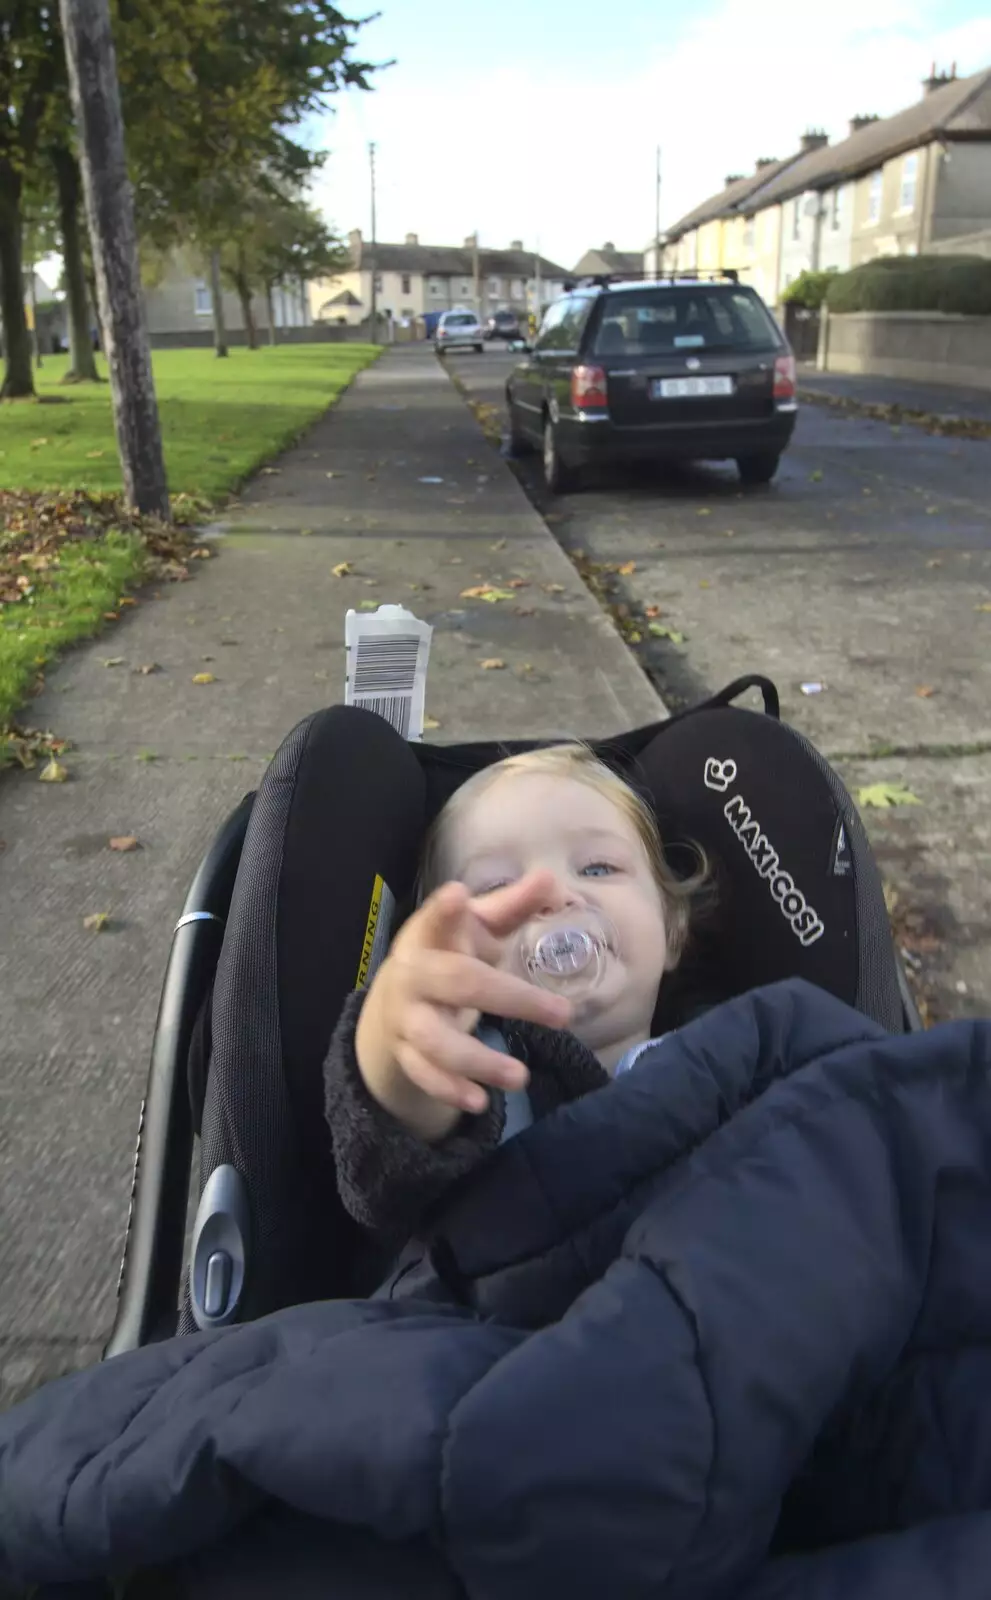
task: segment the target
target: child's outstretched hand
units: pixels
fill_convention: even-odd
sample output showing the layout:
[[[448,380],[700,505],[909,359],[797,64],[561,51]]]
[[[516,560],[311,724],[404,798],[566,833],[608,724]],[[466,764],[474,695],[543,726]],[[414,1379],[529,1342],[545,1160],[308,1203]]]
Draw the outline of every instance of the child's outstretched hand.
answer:
[[[552,874],[541,871],[474,899],[463,885],[451,882],[436,890],[404,925],[373,980],[358,1021],[355,1043],[358,1066],[371,1095],[413,1132],[432,1143],[448,1135],[464,1112],[481,1113],[489,1103],[483,1084],[518,1090],[528,1082],[524,1064],[483,1045],[473,1034],[482,1013],[528,1020],[557,1028],[568,1026],[569,1002],[498,968],[507,939],[545,905]]]

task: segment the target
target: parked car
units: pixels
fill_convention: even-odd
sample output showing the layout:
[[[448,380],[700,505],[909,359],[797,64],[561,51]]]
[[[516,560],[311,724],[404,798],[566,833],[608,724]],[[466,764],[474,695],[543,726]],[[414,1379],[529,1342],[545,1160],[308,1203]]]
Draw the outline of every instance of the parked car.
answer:
[[[796,365],[791,349],[767,307],[751,287],[738,283],[735,274],[694,275],[654,281],[591,280],[576,287],[549,307],[535,341],[509,376],[506,389],[512,451],[520,453],[537,448],[542,451],[546,483],[553,493],[578,487],[583,466],[625,460],[735,459],[744,484],[770,483],[792,435],[797,415]]]
[[[500,310],[491,315],[486,322],[484,330],[485,338],[490,340],[501,339],[507,342],[521,339],[523,335],[519,320],[514,312],[507,310]]]
[[[438,323],[435,337],[438,351],[459,348],[472,348],[480,355],[484,350],[484,335],[481,325],[473,312],[462,310],[452,310],[444,313]]]

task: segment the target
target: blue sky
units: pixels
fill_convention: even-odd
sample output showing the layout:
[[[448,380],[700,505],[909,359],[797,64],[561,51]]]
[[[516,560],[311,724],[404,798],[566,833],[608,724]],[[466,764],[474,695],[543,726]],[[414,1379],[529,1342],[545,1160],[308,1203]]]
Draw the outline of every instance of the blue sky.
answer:
[[[751,170],[756,157],[788,155],[807,126],[823,126],[837,140],[854,113],[890,114],[916,99],[932,61],[965,75],[991,65],[991,9],[986,0],[833,0],[811,13],[791,0],[691,0],[503,0],[498,6],[451,0],[382,0],[382,17],[361,32],[362,53],[373,59],[397,58],[373,94],[341,96],[337,110],[314,130],[314,138],[331,152],[314,196],[337,228],[370,230],[367,142],[378,144],[378,237],[395,241],[414,231],[423,243],[458,243],[477,226],[484,245],[506,245],[515,237],[569,268],[587,246],[612,240],[622,248],[642,248],[653,231],[655,147],[662,145],[662,222],[670,222],[722,185],[725,174]]]

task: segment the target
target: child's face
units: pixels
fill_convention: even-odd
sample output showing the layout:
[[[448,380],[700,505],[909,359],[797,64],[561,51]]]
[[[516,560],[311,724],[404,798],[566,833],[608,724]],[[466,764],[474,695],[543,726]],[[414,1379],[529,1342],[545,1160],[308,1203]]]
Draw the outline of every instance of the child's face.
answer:
[[[588,1001],[579,1007],[571,1029],[611,1071],[628,1045],[648,1037],[666,957],[666,933],[662,897],[634,824],[613,801],[587,784],[558,775],[506,773],[485,788],[452,818],[444,840],[445,875],[465,883],[473,894],[481,894],[538,868],[552,870],[555,882],[543,915],[556,916],[570,908],[591,907],[605,915],[617,933],[618,950],[608,952],[603,978]],[[518,940],[509,939],[503,964],[512,971],[525,972]]]

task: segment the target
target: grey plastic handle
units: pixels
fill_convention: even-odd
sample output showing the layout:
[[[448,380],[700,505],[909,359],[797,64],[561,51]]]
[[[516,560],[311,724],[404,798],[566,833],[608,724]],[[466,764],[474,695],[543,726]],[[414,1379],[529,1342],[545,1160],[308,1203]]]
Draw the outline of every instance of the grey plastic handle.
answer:
[[[244,1180],[233,1166],[226,1164],[215,1169],[203,1189],[194,1224],[189,1282],[192,1313],[197,1326],[204,1330],[222,1327],[235,1321],[244,1285],[250,1242],[250,1209]]]

